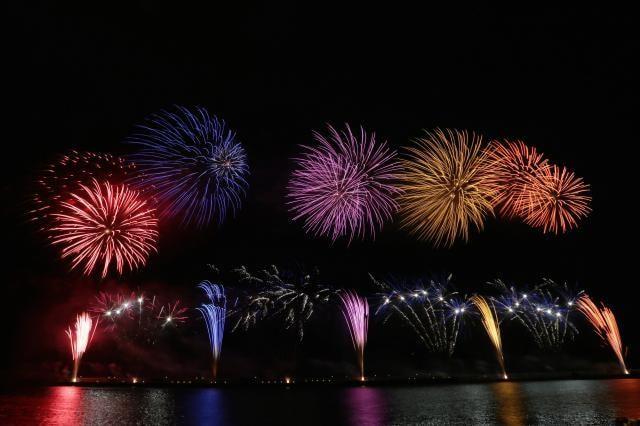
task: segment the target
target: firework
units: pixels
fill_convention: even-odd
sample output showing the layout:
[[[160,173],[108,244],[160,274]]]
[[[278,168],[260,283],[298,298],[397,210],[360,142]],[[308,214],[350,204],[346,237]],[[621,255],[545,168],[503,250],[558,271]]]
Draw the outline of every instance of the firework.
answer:
[[[262,270],[255,276],[244,267],[235,270],[241,283],[251,285],[252,291],[244,295],[242,303],[237,303],[232,309],[230,315],[236,318],[233,330],[241,326],[246,329],[253,325],[260,319],[268,317],[282,317],[286,329],[295,328],[298,335],[299,341],[303,341],[305,324],[310,320],[317,306],[325,304],[329,302],[331,295],[335,293],[332,289],[316,282],[318,273],[308,274],[281,273],[275,265],[271,265],[270,267]]]
[[[582,178],[578,177],[566,168],[553,165],[538,169],[536,173],[528,179],[526,198],[521,200],[519,210],[522,214],[525,222],[534,227],[542,229],[544,233],[549,232],[557,234],[566,232],[578,226],[578,222],[589,214],[591,210],[591,198],[588,185],[583,182]]]
[[[145,264],[151,252],[156,250],[155,246],[158,236],[157,227],[158,223],[153,211],[137,191],[131,190],[124,185],[116,186],[106,182],[100,183],[94,179],[90,186],[81,185],[79,190],[70,194],[66,200],[60,202],[59,212],[52,214],[53,222],[48,230],[53,244],[62,246],[61,254],[62,258],[72,257],[71,269],[82,265],[83,273],[87,276],[97,269],[101,269],[101,276],[105,278],[112,262],[120,275],[126,267],[131,270],[137,269]]]
[[[490,306],[484,297],[476,295],[471,299],[476,306],[481,316],[482,323],[494,347],[497,359],[500,365],[504,380],[508,379],[506,372],[502,348],[500,329],[498,320],[494,305]]]
[[[374,237],[376,233],[398,208],[393,196],[400,192],[393,184],[399,170],[395,152],[390,150],[385,143],[376,142],[375,134],[368,135],[361,127],[359,135],[354,135],[348,124],[343,130],[338,130],[328,125],[328,136],[314,130],[313,135],[318,146],[304,146],[304,155],[297,159],[298,164],[289,183],[289,204],[294,215],[294,220],[304,219],[304,228],[308,233],[318,236],[325,236],[334,241],[341,237],[347,237],[350,243],[354,238]]]
[[[209,299],[209,303],[203,304],[197,308],[204,318],[212,352],[212,371],[214,380],[217,376],[217,366],[220,355],[224,333],[224,328],[226,313],[226,299],[223,286],[210,283],[209,281],[204,281],[197,287],[203,290]]]
[[[96,319],[95,324],[88,313],[82,313],[77,316],[73,330],[71,326],[65,331],[69,339],[72,357],[74,363],[72,377],[72,382],[76,382],[80,363],[82,358],[93,338],[99,319]]]
[[[493,193],[493,205],[498,208],[501,214],[507,217],[520,217],[525,213],[521,210],[526,203],[530,179],[543,168],[549,167],[547,160],[533,147],[529,147],[521,141],[507,141],[501,142],[493,141],[487,151],[491,170],[490,177]]]
[[[570,294],[565,283],[565,292],[561,291],[561,287],[551,280],[545,279],[542,285],[527,291],[518,291],[513,287],[508,287],[502,280],[496,280],[490,283],[501,290],[502,296],[495,298],[491,298],[501,319],[510,321],[516,320],[529,332],[538,346],[542,349],[559,350],[567,339],[571,339],[579,332],[570,320],[570,316],[574,309],[576,299],[582,292],[575,294]],[[552,294],[557,292],[563,293],[562,297]]]
[[[119,157],[107,153],[85,152],[72,151],[60,157],[43,171],[36,183],[36,190],[34,196],[35,209],[30,212],[34,220],[43,221],[48,218],[51,213],[56,211],[57,203],[66,200],[69,193],[76,192],[81,184],[89,184],[92,179],[105,180],[114,184],[122,183],[135,172],[135,165]]]
[[[591,324],[594,330],[603,341],[607,343],[615,354],[622,370],[624,374],[629,374],[625,364],[623,353],[623,345],[617,322],[613,313],[610,309],[603,304],[599,309],[586,293],[580,297],[577,302],[577,306]]]
[[[127,141],[141,148],[132,157],[142,172],[132,180],[135,186],[149,190],[157,200],[160,217],[178,217],[183,225],[193,224],[203,228],[215,219],[221,225],[229,212],[234,213],[239,209],[248,185],[246,180],[249,172],[245,150],[236,139],[235,133],[227,128],[225,122],[209,114],[206,109],[199,107],[191,109],[177,106],[174,112],[164,111],[151,116]]]
[[[367,300],[353,291],[338,292],[341,303],[341,309],[358,359],[358,363],[360,371],[360,380],[364,382],[364,351],[367,339],[369,315],[369,306]]]
[[[403,162],[402,183],[400,187],[404,192],[400,198],[401,226],[408,229],[421,239],[431,240],[435,246],[451,246],[459,238],[468,241],[471,226],[479,230],[483,229],[485,216],[492,214],[492,187],[490,179],[490,165],[485,152],[481,149],[482,137],[465,131],[437,130],[426,133],[424,137],[417,139],[416,146],[407,148],[409,156]]]
[[[459,331],[468,308],[463,298],[458,297],[457,292],[449,291],[451,274],[444,280],[432,280],[426,285],[419,281],[408,287],[393,286],[383,281],[370,277],[383,292],[378,294],[380,302],[375,315],[384,314],[384,324],[392,317],[397,317],[412,330],[418,339],[430,352],[439,353],[449,356],[453,354],[458,339]]]
[[[141,293],[132,293],[128,294],[100,292],[95,298],[88,311],[102,318],[103,329],[118,339],[138,342],[143,341],[151,345],[155,344],[156,340],[169,325],[175,326],[184,323],[188,319],[186,315],[187,308],[181,307],[179,300],[163,304],[157,296],[148,296]]]

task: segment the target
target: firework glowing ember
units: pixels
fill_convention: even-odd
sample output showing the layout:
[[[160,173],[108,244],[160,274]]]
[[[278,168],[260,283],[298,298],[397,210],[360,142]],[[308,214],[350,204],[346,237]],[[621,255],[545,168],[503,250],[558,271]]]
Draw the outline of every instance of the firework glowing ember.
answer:
[[[623,349],[623,343],[615,317],[612,311],[607,307],[603,305],[602,308],[598,308],[588,295],[585,294],[580,297],[576,303],[577,307],[584,315],[591,324],[594,330],[603,341],[608,344],[616,356],[624,375],[629,373],[624,360]]]
[[[90,184],[92,179],[105,180],[114,184],[120,184],[135,173],[135,165],[119,157],[107,153],[85,152],[71,151],[46,168],[36,182],[37,187],[34,196],[35,207],[31,214],[34,220],[42,221],[48,218],[51,213],[56,211],[57,203],[66,200],[69,193],[75,192],[79,189],[81,184]]]
[[[82,313],[77,316],[74,328],[69,327],[66,332],[69,339],[72,357],[74,363],[72,377],[72,382],[77,382],[78,372],[81,360],[92,340],[99,321],[99,319],[96,319],[95,324],[89,314],[85,313]]]
[[[369,315],[369,306],[366,298],[361,297],[353,291],[344,291],[338,293],[341,303],[341,309],[358,359],[358,363],[360,371],[360,380],[365,381],[364,370],[364,351],[367,339]]]
[[[534,227],[542,229],[544,233],[549,232],[557,234],[566,232],[578,226],[578,222],[591,212],[591,197],[588,185],[583,182],[582,178],[578,177],[566,168],[553,165],[549,167],[540,168],[533,176],[528,179],[528,186],[526,192],[526,198],[521,201],[520,211],[525,222]]]
[[[398,208],[394,198],[400,191],[393,185],[400,167],[395,159],[396,153],[390,150],[385,143],[377,143],[374,133],[369,135],[361,128],[360,133],[355,135],[349,126],[345,124],[345,129],[340,131],[328,125],[328,137],[314,130],[313,134],[318,146],[304,147],[305,152],[301,158],[297,159],[298,165],[289,184],[289,203],[294,214],[294,219],[304,219],[304,228],[308,233],[318,236],[325,236],[334,241],[341,237],[347,237],[350,243],[354,238],[374,237],[376,233]]]
[[[481,296],[475,295],[470,299],[477,308],[481,316],[482,323],[494,347],[497,359],[502,371],[502,375],[505,380],[508,379],[506,372],[502,348],[500,328],[496,312],[494,306],[490,306],[486,299]]]
[[[163,111],[150,117],[146,124],[139,126],[138,131],[128,139],[129,143],[139,146],[141,150],[132,156],[141,172],[133,181],[135,186],[149,191],[156,196],[160,217],[178,217],[183,225],[193,224],[201,228],[215,220],[221,225],[229,212],[233,213],[239,209],[248,185],[246,180],[249,172],[245,150],[237,140],[234,132],[228,129],[223,121],[209,115],[206,109],[200,107],[191,109],[177,106],[174,112]]]
[[[566,283],[563,288],[551,280],[545,278],[542,285],[527,291],[518,292],[514,287],[508,287],[502,280],[496,280],[490,283],[501,291],[502,295],[496,298],[491,298],[502,321],[511,321],[515,320],[522,324],[531,335],[538,346],[542,349],[558,351],[567,339],[571,339],[579,332],[569,319],[575,307],[575,302],[582,292],[572,293],[568,290]]]
[[[217,376],[217,367],[221,352],[226,314],[226,299],[223,285],[212,284],[210,281],[203,281],[198,286],[207,296],[209,303],[202,304],[197,309],[203,316],[206,326],[212,353],[212,372],[214,380]]]
[[[118,273],[122,274],[126,266],[131,271],[145,265],[150,253],[156,250],[157,230],[158,222],[153,211],[137,191],[131,190],[124,185],[116,186],[106,182],[100,183],[94,179],[90,186],[80,185],[79,191],[70,194],[66,200],[60,202],[59,212],[51,214],[53,220],[49,230],[53,244],[62,246],[62,258],[72,257],[72,269],[82,265],[84,275],[88,275],[100,268],[103,279],[107,274],[110,266],[114,264]]]
[[[409,156],[403,163],[402,182],[400,187],[404,192],[400,198],[401,225],[420,238],[432,241],[435,246],[451,246],[459,238],[468,241],[471,226],[479,230],[483,229],[485,217],[493,213],[492,204],[492,187],[490,179],[490,163],[481,147],[483,137],[464,131],[443,130],[437,129],[432,132],[426,132],[424,137],[417,139],[415,146],[407,148]]]
[[[392,317],[397,317],[413,331],[420,342],[431,352],[444,354],[448,356],[453,354],[458,338],[460,328],[468,308],[463,298],[459,298],[456,292],[449,290],[451,275],[444,280],[432,280],[426,285],[419,281],[407,286],[392,285],[371,277],[375,283],[383,292],[378,294],[380,303],[375,315],[384,314],[384,324]]]
[[[251,274],[245,266],[235,270],[241,283],[251,285],[253,291],[244,297],[244,303],[240,303],[231,310],[230,315],[236,318],[233,330],[241,326],[246,329],[255,324],[258,320],[269,316],[283,318],[286,329],[295,328],[298,335],[299,341],[303,341],[305,324],[309,321],[318,306],[328,303],[331,295],[336,292],[332,289],[316,282],[319,274],[317,270],[312,274],[299,274],[287,272],[281,273],[275,265],[271,265],[270,267],[262,270],[256,275]]]
[[[549,167],[547,160],[533,147],[528,146],[521,141],[507,141],[501,142],[493,141],[487,151],[491,170],[490,177],[492,188],[494,206],[498,208],[502,215],[508,217],[522,217],[524,213],[522,209],[526,202],[530,180],[543,168]]]

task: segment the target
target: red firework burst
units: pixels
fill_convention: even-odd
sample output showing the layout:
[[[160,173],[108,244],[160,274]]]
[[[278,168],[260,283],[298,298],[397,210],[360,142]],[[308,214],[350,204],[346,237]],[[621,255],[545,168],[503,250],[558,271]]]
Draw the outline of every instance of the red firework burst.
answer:
[[[541,228],[544,232],[563,233],[578,226],[578,221],[588,215],[591,210],[591,197],[588,185],[571,171],[563,167],[553,165],[538,169],[528,180],[525,191],[526,195],[519,203],[518,211],[522,213],[524,221],[531,226]]]
[[[61,245],[61,258],[72,257],[72,269],[82,265],[83,273],[88,275],[98,268],[102,268],[101,275],[104,279],[112,262],[121,275],[126,265],[131,271],[145,264],[151,252],[156,250],[158,222],[154,211],[137,191],[131,190],[124,185],[114,186],[107,182],[93,180],[90,186],[81,185],[78,191],[69,193],[67,201],[61,201],[55,213],[51,214],[53,222],[49,229],[53,245]]]
[[[493,141],[486,152],[491,165],[492,203],[504,217],[522,217],[526,212],[522,212],[522,207],[527,204],[523,202],[527,197],[527,185],[531,178],[541,169],[549,167],[547,160],[533,147],[527,146],[523,141]]]

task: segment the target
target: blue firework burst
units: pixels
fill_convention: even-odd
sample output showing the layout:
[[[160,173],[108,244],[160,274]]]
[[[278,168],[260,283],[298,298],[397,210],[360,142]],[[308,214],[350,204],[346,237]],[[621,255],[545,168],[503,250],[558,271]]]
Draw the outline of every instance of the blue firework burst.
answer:
[[[193,224],[203,228],[215,219],[221,225],[229,212],[234,213],[239,209],[248,186],[247,179],[249,172],[245,150],[236,139],[234,132],[227,128],[224,121],[210,115],[206,109],[201,107],[191,108],[176,106],[175,111],[162,111],[149,117],[126,141],[141,148],[131,156],[141,173],[132,180],[135,185],[153,194],[157,201],[159,213],[163,217],[177,218],[185,225]]]

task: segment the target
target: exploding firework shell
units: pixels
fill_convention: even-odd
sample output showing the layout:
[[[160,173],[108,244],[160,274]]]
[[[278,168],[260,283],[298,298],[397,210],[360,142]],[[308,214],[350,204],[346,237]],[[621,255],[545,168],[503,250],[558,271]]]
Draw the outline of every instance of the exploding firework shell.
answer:
[[[55,212],[60,200],[66,199],[70,193],[77,191],[81,185],[91,184],[92,179],[105,180],[115,184],[119,184],[124,182],[135,174],[136,168],[134,164],[122,158],[108,153],[82,152],[74,150],[62,156],[48,166],[41,174],[36,182],[36,189],[33,196],[34,208],[30,213],[34,220],[44,223],[51,213]]]
[[[228,129],[224,121],[212,116],[203,107],[187,108],[178,106],[173,112],[163,111],[150,117],[127,141],[140,149],[131,157],[139,167],[140,173],[131,179],[132,186],[154,195],[160,217],[178,218],[183,225],[206,226],[215,220],[221,225],[229,212],[235,213],[240,207],[248,186],[247,179],[249,172],[245,150],[237,140],[234,132]]]
[[[566,232],[578,226],[579,221],[589,215],[591,211],[591,197],[588,185],[571,171],[563,167],[554,165],[539,169],[527,179],[525,194],[518,209],[527,224],[540,229],[545,233],[549,232],[557,234]]]
[[[549,167],[548,161],[533,147],[527,146],[523,141],[497,141],[493,140],[487,149],[487,155],[490,171],[490,182],[492,189],[492,202],[502,215],[509,218],[522,217],[527,213],[523,209],[526,205],[530,180],[537,173],[542,169]]]
[[[56,213],[52,214],[52,220],[48,229],[52,244],[60,246],[62,259],[69,257],[73,260],[71,268],[82,267],[84,275],[90,275],[95,269],[101,269],[101,277],[106,276],[110,266],[114,264],[118,273],[122,274],[126,267],[131,270],[139,268],[145,264],[151,252],[156,251],[156,244],[158,237],[158,222],[153,210],[137,191],[129,189],[126,185],[113,185],[107,182],[99,182],[94,180],[90,186],[81,185],[79,190],[69,194],[67,199],[61,201]]]
[[[403,162],[402,183],[400,187],[403,191],[400,200],[401,225],[419,238],[432,241],[435,246],[452,246],[456,240],[460,238],[467,242],[472,227],[482,231],[486,216],[493,214],[492,199],[492,187],[490,177],[490,163],[485,152],[482,148],[482,137],[472,132],[437,129],[416,140],[415,146],[407,148],[408,155]]]
[[[355,238],[373,237],[397,210],[397,204],[394,198],[400,192],[395,183],[400,167],[396,160],[396,153],[388,148],[386,143],[378,143],[373,134],[368,135],[362,127],[359,134],[354,134],[348,124],[343,130],[338,130],[328,125],[328,136],[315,131],[313,135],[318,146],[303,146],[304,154],[297,160],[297,167],[293,174],[289,184],[288,203],[294,216],[294,220],[302,219],[307,233],[317,236],[325,236],[334,241],[341,237],[347,237],[350,243]]]

